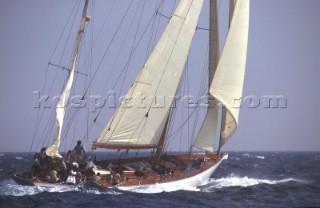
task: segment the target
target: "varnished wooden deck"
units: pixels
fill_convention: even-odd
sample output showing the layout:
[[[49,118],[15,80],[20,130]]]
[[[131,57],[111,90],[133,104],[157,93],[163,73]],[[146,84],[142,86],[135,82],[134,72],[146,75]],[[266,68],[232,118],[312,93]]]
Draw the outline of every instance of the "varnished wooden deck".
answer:
[[[121,175],[122,181],[115,186],[126,186],[149,185],[159,183],[163,183],[176,181],[191,177],[201,173],[207,170],[213,166],[220,161],[223,155],[211,154],[207,155],[204,159],[204,154],[196,154],[194,153],[190,155],[186,154],[182,155],[167,155],[162,158],[162,162],[170,163],[175,166],[175,171],[171,174],[158,174],[154,169],[142,170],[144,176],[136,176],[134,171],[124,171]],[[99,184],[104,187],[111,187],[115,185],[112,182],[108,176],[103,176]],[[127,162],[145,161],[149,161],[153,159],[152,157],[146,157],[142,158],[133,158],[124,160]],[[107,164],[111,162],[114,164],[118,160],[106,160],[97,162],[97,164]],[[194,162],[196,158],[205,160],[197,165]],[[120,160],[118,164],[120,165],[123,161]]]

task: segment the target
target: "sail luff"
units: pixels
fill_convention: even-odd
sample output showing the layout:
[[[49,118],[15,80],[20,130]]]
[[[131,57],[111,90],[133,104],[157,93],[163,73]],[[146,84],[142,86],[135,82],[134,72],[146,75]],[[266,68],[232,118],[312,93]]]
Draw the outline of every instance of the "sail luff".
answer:
[[[77,58],[79,46],[84,32],[85,23],[87,20],[87,11],[89,0],[86,0],[84,7],[80,24],[78,31],[77,37],[75,42],[72,56],[71,61],[70,72],[69,70],[68,78],[65,84],[56,107],[56,126],[55,137],[52,145],[47,148],[46,153],[48,156],[53,157],[62,157],[59,153],[60,142],[61,138],[61,133],[65,114],[68,100],[72,86],[74,77],[75,70],[75,66]]]
[[[194,145],[199,148],[210,152],[214,152],[214,142],[217,129],[218,119],[218,104],[210,94],[208,91],[208,97],[210,105],[206,113],[205,118],[202,124],[199,132],[195,140]],[[220,55],[219,48],[219,37],[218,14],[218,5],[217,0],[210,0],[210,11],[209,26],[210,30],[209,37],[209,64],[208,71],[209,69],[208,83],[210,89],[210,85],[211,86]]]
[[[217,154],[220,154],[221,147],[224,145],[223,134],[224,131],[225,133],[225,129],[226,125],[225,126],[226,120],[227,112],[224,106],[221,106],[221,119],[220,126],[219,139],[219,143],[218,147]]]
[[[199,17],[203,2],[203,0],[180,0],[178,6],[153,51],[136,79],[129,90],[126,97],[97,139],[95,143],[109,143],[127,145],[157,145],[160,139],[173,101],[181,78]]]

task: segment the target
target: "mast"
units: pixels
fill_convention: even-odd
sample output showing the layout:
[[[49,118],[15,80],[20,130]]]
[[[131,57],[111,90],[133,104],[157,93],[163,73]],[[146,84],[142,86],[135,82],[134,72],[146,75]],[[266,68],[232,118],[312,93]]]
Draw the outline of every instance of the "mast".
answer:
[[[168,127],[169,120],[170,116],[168,116],[165,126],[160,139],[158,145],[155,157],[155,164],[158,164],[159,162],[163,151],[165,139]]]
[[[53,157],[62,157],[59,153],[60,142],[61,138],[61,133],[67,104],[70,93],[72,86],[75,70],[75,66],[78,53],[79,47],[84,31],[85,26],[85,22],[90,20],[90,17],[87,17],[87,11],[89,0],[86,0],[85,2],[81,20],[74,46],[73,52],[72,54],[70,70],[68,76],[68,78],[65,84],[56,107],[56,127],[55,138],[53,144],[47,148],[46,153],[48,156]]]
[[[217,112],[218,110],[218,105],[217,100],[216,102],[211,94],[210,96],[209,90],[213,80],[214,76],[219,60],[220,56],[219,45],[219,35],[218,14],[218,0],[211,0],[210,3],[210,25],[209,46],[209,76],[208,85],[209,83],[208,90],[208,96],[214,103],[213,109],[208,109],[208,116],[211,116],[214,120],[218,120]],[[213,135],[212,140],[212,147],[214,146],[215,136],[216,135]],[[216,126],[218,122],[217,121],[210,124],[216,124]],[[215,126],[213,126],[213,128],[218,128]],[[213,152],[213,147],[212,150]]]
[[[220,55],[219,48],[219,36],[218,17],[218,8],[217,1],[219,0],[211,0],[210,3],[210,14],[209,33],[209,66],[208,71],[209,69],[208,84],[208,89],[212,83],[212,82],[216,68],[217,67]]]

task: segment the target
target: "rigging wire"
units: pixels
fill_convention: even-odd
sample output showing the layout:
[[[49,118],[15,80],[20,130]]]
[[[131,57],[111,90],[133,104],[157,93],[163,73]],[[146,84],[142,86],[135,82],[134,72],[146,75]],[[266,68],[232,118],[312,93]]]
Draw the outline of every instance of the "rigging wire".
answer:
[[[106,51],[105,51],[97,68],[93,74],[93,76],[91,80],[89,82],[89,86],[90,86],[93,80],[101,66],[102,63],[104,59],[111,47],[111,44],[115,38],[119,31],[120,27],[122,24],[126,16],[126,14],[121,20],[121,21],[114,34],[113,35],[109,44]],[[126,12],[125,13],[127,14],[133,2],[133,0],[131,0],[131,2],[127,8]],[[84,93],[84,97],[86,93],[87,95],[88,88],[87,88]]]
[[[208,81],[208,61],[210,61],[206,58],[206,60],[204,63],[202,71],[201,85],[198,91],[198,96],[196,97],[200,98],[209,90],[208,87],[207,83]],[[191,137],[193,141],[194,141],[197,135],[196,136],[196,131],[198,123],[201,106],[201,103],[198,104],[200,104],[196,109],[195,115],[195,119],[193,128],[192,135]],[[205,57],[209,57],[208,56],[209,50],[209,46],[207,46],[206,55]]]
[[[189,68],[188,66],[189,62],[188,60],[190,59],[187,59],[186,66],[186,81],[185,85],[186,91],[187,96],[189,96],[190,92],[189,94]],[[190,121],[188,118],[187,131],[187,135],[188,143],[190,146]],[[190,111],[189,101],[187,104],[187,115],[189,115],[190,114],[189,109]]]
[[[159,14],[159,10],[162,9],[163,11],[164,0],[162,0],[159,4],[157,0],[157,2],[155,10],[155,13],[154,18],[151,19],[155,20],[151,23],[153,23],[151,27],[150,33],[150,37],[148,42],[147,51],[146,49],[145,61],[148,58],[151,52],[152,48],[154,48],[156,43],[156,38],[158,34],[159,24],[160,24],[161,16],[157,14]],[[159,18],[157,18],[158,16]],[[158,21],[156,20],[158,19]],[[156,31],[155,29],[156,27]]]
[[[171,142],[167,145],[169,145],[175,140],[178,138],[180,138],[180,148],[181,150],[182,132],[184,126],[188,124],[188,122],[192,116],[195,116],[196,119],[194,123],[195,123],[195,125],[193,129],[192,137],[190,138],[194,138],[194,135],[196,131],[196,124],[198,123],[199,113],[200,108],[198,107],[199,108],[194,108],[188,115],[188,116],[184,121],[183,118],[184,113],[181,113],[181,120],[183,121],[181,125],[179,126],[173,131],[173,129],[171,130],[171,134],[167,136],[167,140]],[[207,85],[208,65],[208,61],[207,57],[202,70],[202,76],[201,83],[202,83],[200,87],[198,97],[205,94],[207,90]],[[182,87],[182,83],[180,83],[180,86],[177,91],[181,93]],[[181,80],[185,80],[185,72],[184,74]],[[209,48],[209,46],[207,46],[207,49],[206,54],[208,54]],[[180,133],[180,137],[176,137],[176,136],[179,132]]]
[[[132,58],[134,52],[134,48],[136,40],[140,26],[141,21],[143,12],[141,12],[140,15],[138,22],[138,24],[134,37],[132,46],[131,51],[129,57],[129,59],[127,63],[128,63],[126,67],[126,72],[123,79],[120,90],[120,95],[123,89],[124,82],[126,78],[128,67],[129,69],[130,62]],[[142,7],[142,11],[144,10],[146,1],[145,0]],[[135,15],[138,13],[136,11],[136,14]],[[133,19],[135,19],[135,16],[134,17]]]
[[[89,67],[88,71],[90,71],[88,78],[86,81],[86,87],[88,84],[88,80],[92,79],[91,78],[90,75],[91,77],[93,62],[93,52],[92,54],[94,43],[95,43],[94,38],[95,18],[95,14],[96,13],[92,12],[93,16],[93,20],[91,26],[91,42],[92,44],[90,50],[90,60]],[[86,130],[84,138],[88,138],[89,134],[88,136],[89,125],[90,113],[89,105],[87,108]],[[95,11],[95,5],[93,0],[92,3],[92,11]],[[112,3],[111,12],[114,6],[116,1],[114,1],[113,5]],[[90,90],[90,86],[87,87],[89,87],[88,94],[91,94]],[[90,145],[88,142],[88,147],[90,147]],[[97,38],[99,36],[98,34]]]
[[[172,106],[173,110],[172,111],[172,117],[176,117],[177,112],[181,109],[181,122],[184,121],[184,109],[183,102],[180,102],[180,104],[176,105],[176,100],[174,100],[174,106]],[[187,70],[183,70],[183,74],[182,75],[181,80],[178,87],[177,92],[176,94],[180,95],[181,94],[185,94],[185,88],[186,82]],[[168,134],[166,142],[167,142],[167,147],[171,145],[172,143],[176,138],[172,137]],[[178,131],[180,132],[180,137],[176,137],[179,138],[179,152],[183,151],[182,150],[182,139],[183,133],[182,131]],[[168,124],[170,124],[168,133],[173,131],[173,126],[174,121],[173,121]],[[182,107],[178,107],[181,105],[182,105]],[[180,99],[180,96],[177,97]],[[185,68],[187,67],[186,65]],[[170,137],[170,139],[168,138]]]
[[[125,72],[122,84],[121,85],[120,93],[121,93],[124,83],[125,78],[127,73],[126,73],[130,63],[132,57],[134,52],[138,45],[141,39],[141,37],[139,40],[137,45],[135,47],[135,44],[136,40],[140,25],[140,23],[142,16],[143,12],[141,12],[141,14],[138,22],[138,26],[135,34],[133,43],[131,51],[128,59],[125,65],[113,86],[112,89],[113,90],[120,79],[122,75],[123,72]],[[129,34],[130,29],[133,24],[133,20],[134,21],[139,9],[140,5],[140,3],[132,19],[129,29],[128,29],[122,45],[118,54],[117,58],[117,60],[120,55],[120,53]],[[100,109],[98,114],[97,115],[95,120],[96,120],[102,110],[103,109]],[[142,11],[144,10],[145,2],[146,2],[145,0],[142,9]],[[104,92],[107,88],[107,85],[105,85]],[[128,12],[128,9],[125,15],[126,16]],[[110,76],[109,76],[108,80],[112,77]],[[110,82],[108,81],[105,83],[107,84]],[[116,63],[117,62],[114,62],[114,67]]]

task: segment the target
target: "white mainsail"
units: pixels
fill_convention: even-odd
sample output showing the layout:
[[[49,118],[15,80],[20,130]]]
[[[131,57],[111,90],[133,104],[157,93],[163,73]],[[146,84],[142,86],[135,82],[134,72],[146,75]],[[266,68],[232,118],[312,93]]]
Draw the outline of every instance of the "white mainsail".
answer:
[[[234,3],[230,8],[234,7],[227,37],[212,83],[209,90],[210,95],[216,99],[215,103],[220,102],[225,108],[225,117],[222,121],[222,130],[220,141],[220,146],[224,145],[228,139],[232,136],[236,129],[238,124],[239,110],[239,104],[236,102],[240,102],[242,95],[244,77],[246,62],[249,22],[249,0],[242,0],[240,1],[231,1],[231,4]],[[199,134],[195,141],[195,146],[204,150],[213,151],[213,137],[217,130],[217,109],[209,109],[203,125]],[[211,136],[201,137],[204,135],[211,130]],[[216,104],[214,108],[218,107]],[[210,112],[214,112],[209,115]],[[207,124],[211,122],[211,125]]]
[[[56,107],[56,127],[55,138],[53,144],[46,149],[46,154],[51,157],[62,157],[59,153],[60,142],[61,138],[61,133],[67,104],[73,82],[75,70],[75,66],[77,58],[78,51],[82,36],[84,32],[85,23],[88,19],[86,14],[87,12],[88,4],[89,0],[86,0],[79,28],[77,37],[75,43],[72,57],[71,61],[71,65],[69,73],[68,78],[63,89]]]
[[[132,85],[127,94],[125,101],[119,107],[96,141],[91,145],[95,147],[101,147],[112,148],[113,143],[115,148],[122,149],[119,145],[125,148],[138,148],[144,146],[145,148],[157,146],[169,114],[171,105],[178,87],[194,34],[202,7],[203,0],[181,0],[178,5],[169,23],[165,29],[155,48],[138,76]],[[157,108],[154,105],[156,99],[165,99],[165,104]]]

